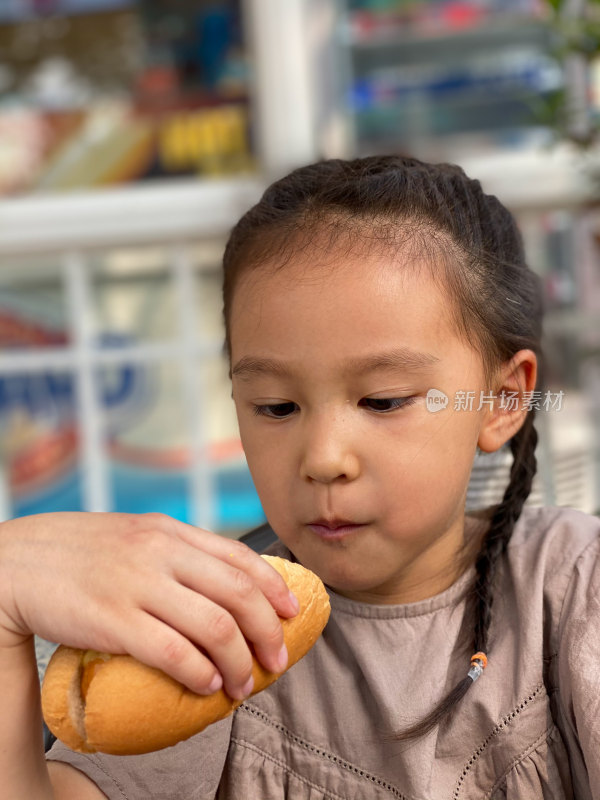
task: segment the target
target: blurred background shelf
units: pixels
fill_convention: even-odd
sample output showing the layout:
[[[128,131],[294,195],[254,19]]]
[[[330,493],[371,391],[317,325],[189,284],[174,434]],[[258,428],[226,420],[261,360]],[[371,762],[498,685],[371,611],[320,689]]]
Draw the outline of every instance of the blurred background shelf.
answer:
[[[488,145],[506,139],[507,130],[522,139],[527,130],[540,127],[541,110],[564,85],[563,69],[556,55],[557,43],[540,3],[528,2],[495,4],[447,0],[443,2],[383,3],[350,2],[339,32],[340,48],[344,51],[346,80],[349,85],[348,103],[355,116],[354,144],[359,153],[392,146],[417,154],[435,148],[442,154],[451,152],[453,144],[442,141],[449,134],[488,133]]]

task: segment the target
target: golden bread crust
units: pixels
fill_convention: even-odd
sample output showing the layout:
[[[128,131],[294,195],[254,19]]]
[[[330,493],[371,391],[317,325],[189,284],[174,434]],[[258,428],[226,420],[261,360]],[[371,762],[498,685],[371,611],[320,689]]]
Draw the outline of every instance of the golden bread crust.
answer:
[[[115,655],[97,665],[88,689],[84,717],[82,700],[79,693],[79,705],[85,740],[77,731],[69,705],[78,704],[73,698],[74,685],[79,690],[81,678],[81,664],[87,652],[61,646],[54,654],[47,668],[42,692],[44,717],[50,730],[60,739],[73,749],[89,752],[99,751],[115,755],[140,754],[168,747],[199,732],[209,725],[231,714],[242,702],[234,700],[221,690],[209,696],[197,695],[157,669],[147,666],[128,655]],[[302,566],[274,556],[263,556],[282,576],[299,601],[300,611],[294,618],[281,620],[284,638],[289,654],[288,669],[305,655],[318,639],[328,619],[330,611],[329,598],[322,582],[316,575]],[[281,674],[267,672],[254,658],[254,695],[273,683]]]
[[[85,651],[61,646],[53,653],[46,671],[47,675],[51,662],[52,666],[48,680],[44,679],[41,694],[42,713],[48,727],[62,741],[74,750],[89,752],[85,740],[85,730],[83,726],[83,704],[80,697],[81,661]]]

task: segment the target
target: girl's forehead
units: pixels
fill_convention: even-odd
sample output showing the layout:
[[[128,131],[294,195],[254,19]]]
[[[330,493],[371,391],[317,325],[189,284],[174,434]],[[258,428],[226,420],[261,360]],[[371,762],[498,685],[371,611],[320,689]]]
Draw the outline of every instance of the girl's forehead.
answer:
[[[432,265],[421,263],[415,258],[410,264],[384,255],[366,257],[360,254],[342,253],[328,256],[327,260],[307,257],[289,260],[283,264],[264,264],[243,274],[234,292],[229,321],[232,344],[240,346],[260,342],[261,337],[295,341],[300,334],[305,342],[318,342],[320,337],[334,337],[352,346],[369,338],[375,340],[395,339],[412,346],[420,339],[426,339],[429,344],[442,343],[454,334],[452,303],[432,276]]]
[[[324,252],[320,248],[290,257],[280,261],[273,260],[243,271],[238,280],[234,296],[244,296],[244,305],[252,296],[257,300],[297,293],[308,293],[313,289],[330,292],[332,297],[346,290],[351,293],[357,285],[367,287],[374,293],[422,292],[430,296],[434,294],[448,307],[451,303],[450,296],[440,290],[442,281],[432,278],[436,274],[441,278],[445,269],[442,263],[435,263],[435,259],[410,254],[396,253],[384,250],[380,253],[365,253],[347,250]]]

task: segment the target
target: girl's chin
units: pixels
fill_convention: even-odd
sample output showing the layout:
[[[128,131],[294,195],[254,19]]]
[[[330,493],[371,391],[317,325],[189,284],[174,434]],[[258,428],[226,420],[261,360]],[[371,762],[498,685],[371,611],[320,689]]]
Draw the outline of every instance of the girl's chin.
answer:
[[[316,554],[310,553],[304,558],[297,554],[298,560],[305,566],[318,574],[328,588],[341,595],[354,599],[360,599],[363,595],[367,597],[374,596],[379,596],[382,586],[382,581],[390,580],[388,575],[383,576],[377,575],[377,565],[371,573],[363,559],[357,564],[356,559],[349,563],[342,563],[336,559],[326,560]],[[382,599],[370,601],[384,603],[388,602],[382,594]]]

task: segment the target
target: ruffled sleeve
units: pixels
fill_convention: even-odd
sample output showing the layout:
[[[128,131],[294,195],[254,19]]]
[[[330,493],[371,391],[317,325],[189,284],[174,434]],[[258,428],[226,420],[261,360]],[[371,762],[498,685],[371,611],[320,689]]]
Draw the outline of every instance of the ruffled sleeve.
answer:
[[[69,764],[85,774],[103,791],[110,800],[165,800],[169,798],[193,798],[197,800],[214,800],[218,791],[227,755],[231,732],[232,720],[231,716],[208,727],[201,733],[172,747],[145,755],[131,756],[114,756],[99,754],[88,755],[74,752],[57,741],[47,756],[48,760],[56,760]]]

